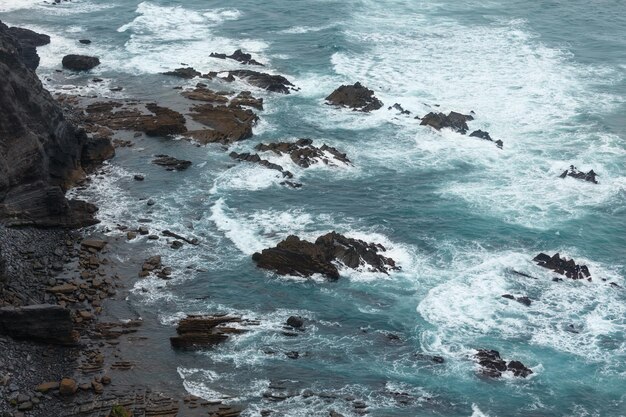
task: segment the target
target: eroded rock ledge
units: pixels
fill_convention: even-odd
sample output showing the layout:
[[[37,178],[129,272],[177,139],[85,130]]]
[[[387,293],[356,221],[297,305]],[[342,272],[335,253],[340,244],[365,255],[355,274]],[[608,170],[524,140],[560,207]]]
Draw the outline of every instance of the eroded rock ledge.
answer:
[[[587,265],[579,265],[572,259],[561,258],[558,252],[551,257],[544,253],[539,253],[533,260],[538,263],[538,265],[575,280],[582,279],[586,279],[591,280],[591,275]]]
[[[308,277],[314,274],[321,274],[332,280],[337,280],[340,276],[337,265],[340,264],[353,269],[363,268],[373,272],[380,272],[388,274],[391,270],[399,270],[393,259],[385,257],[381,253],[387,251],[385,247],[379,244],[369,243],[356,239],[350,238],[334,232],[321,236],[313,243],[292,235],[278,244],[275,248],[264,249],[261,253],[255,253],[252,258],[260,268],[271,270],[281,275],[292,275]]]
[[[375,96],[373,91],[356,82],[354,85],[342,85],[329,95],[325,100],[331,105],[351,108],[356,111],[369,112],[380,109],[384,104]]]

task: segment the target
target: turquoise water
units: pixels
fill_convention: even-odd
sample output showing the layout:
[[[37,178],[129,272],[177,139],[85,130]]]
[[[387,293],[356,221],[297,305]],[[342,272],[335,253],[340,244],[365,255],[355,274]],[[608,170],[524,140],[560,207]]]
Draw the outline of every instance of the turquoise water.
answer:
[[[211,399],[227,395],[250,404],[246,416],[269,408],[290,416],[326,416],[331,408],[345,415],[356,415],[346,396],[365,400],[373,416],[626,416],[626,290],[609,286],[609,281],[624,286],[626,249],[626,5],[620,1],[393,1],[345,0],[234,2],[200,1],[79,1],[52,7],[37,1],[0,0],[0,19],[52,34],[52,44],[41,49],[40,75],[51,90],[154,99],[176,108],[184,103],[172,87],[182,83],[157,74],[186,63],[203,72],[237,67],[235,63],[208,58],[210,52],[250,51],[272,71],[286,76],[302,89],[288,97],[252,90],[267,101],[254,137],[233,147],[238,153],[262,142],[308,137],[346,152],[354,166],[299,168],[286,159],[273,158],[295,174],[304,187],[296,191],[279,185],[283,178],[261,167],[234,163],[220,145],[203,147],[169,139],[138,139],[134,148],[119,151],[102,178],[83,194],[98,201],[103,228],[124,224],[135,226],[138,218],[151,217],[153,229],[165,228],[201,238],[203,245],[174,252],[160,242],[131,242],[129,252],[163,255],[165,263],[175,268],[175,278],[165,285],[157,279],[140,282],[129,300],[141,314],[156,315],[167,330],[185,313],[231,312],[262,320],[259,328],[211,351],[177,357],[178,375],[190,392]],[[337,283],[276,276],[254,268],[250,255],[293,234],[312,239],[331,230],[384,244],[403,269],[388,276],[345,270]],[[492,143],[419,126],[419,121],[385,109],[396,102],[420,116],[434,110],[477,113],[469,128],[485,130],[505,143],[500,151]],[[386,107],[367,115],[324,106],[324,97],[341,84],[357,81],[373,89]],[[504,358],[520,360],[535,371],[530,378],[481,379],[471,358],[474,348],[498,349]],[[534,265],[531,259],[540,252],[564,254],[590,266],[593,282],[552,281],[553,274]],[[89,77],[56,74],[62,55],[72,51],[98,55],[103,63]],[[296,397],[270,404],[261,396],[279,379],[293,391],[333,392],[340,398]],[[182,173],[166,173],[148,162],[155,152],[193,160],[193,167]],[[281,335],[282,323],[293,313],[308,318],[307,331],[294,339]],[[570,164],[599,173],[599,185],[557,177]],[[500,297],[506,293],[532,298],[530,307]],[[446,363],[435,364],[414,354],[442,355]],[[150,196],[158,202],[152,209],[138,199]],[[296,361],[283,355],[289,350],[302,353]],[[143,184],[131,180],[134,173],[147,175]],[[515,275],[511,269],[531,274],[536,280]],[[88,82],[95,75],[106,80],[100,85]],[[84,37],[94,41],[87,47],[76,42]],[[109,87],[124,86],[123,92],[111,93]]]

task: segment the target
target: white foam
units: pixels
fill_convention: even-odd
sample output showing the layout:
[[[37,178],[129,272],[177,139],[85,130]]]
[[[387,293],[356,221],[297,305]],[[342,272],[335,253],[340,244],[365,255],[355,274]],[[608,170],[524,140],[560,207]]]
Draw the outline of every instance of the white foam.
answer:
[[[96,11],[105,10],[115,6],[111,4],[101,3],[95,3],[91,1],[75,0],[71,2],[62,2],[54,5],[51,1],[45,2],[42,0],[0,0],[0,12],[9,12],[26,9],[36,9],[45,11],[46,14],[57,15],[71,15],[87,13],[91,13]]]
[[[482,412],[476,404],[472,404],[472,413],[470,417],[489,417],[489,415]]]
[[[333,28],[336,25],[328,24],[330,25],[316,26],[294,26],[284,30],[279,31],[278,33],[287,34],[304,34],[313,32],[317,32]]]

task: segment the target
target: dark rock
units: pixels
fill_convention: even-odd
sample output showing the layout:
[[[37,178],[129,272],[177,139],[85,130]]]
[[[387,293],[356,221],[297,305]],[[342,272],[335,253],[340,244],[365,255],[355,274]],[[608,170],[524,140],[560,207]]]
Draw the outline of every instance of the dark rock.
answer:
[[[286,352],[286,356],[291,359],[298,359],[300,355],[299,352],[295,351],[289,351],[291,352]]]
[[[592,170],[586,173],[578,170],[575,166],[571,165],[569,170],[565,170],[560,176],[560,178],[572,177],[578,179],[579,179],[596,184],[599,184],[596,178],[597,174]]]
[[[134,180],[139,181],[144,181],[145,177],[142,175],[136,174],[138,175],[134,175]]]
[[[239,108],[244,107],[251,107],[255,108],[259,110],[263,110],[263,105],[264,101],[263,98],[257,98],[253,97],[251,92],[247,91],[242,91],[234,98],[230,102],[229,107]]]
[[[179,68],[173,71],[164,72],[163,75],[173,76],[185,79],[192,79],[201,75],[201,73],[190,67],[185,67],[187,68]]]
[[[491,350],[479,349],[475,355],[475,358],[481,367],[481,373],[486,376],[494,378],[501,377],[503,372],[508,371],[512,372],[514,376],[525,378],[534,372],[518,361],[511,361],[507,364],[500,356],[499,351]]]
[[[188,239],[178,234],[172,232],[168,230],[165,230],[161,233],[165,236],[174,238],[182,241],[192,245],[196,245],[200,242],[195,238],[191,239]]]
[[[23,61],[28,68],[35,70],[39,65],[40,59],[36,50],[37,47],[46,45],[50,43],[50,37],[44,34],[40,34],[28,29],[15,27],[8,28],[8,34],[14,37],[19,44],[21,50],[20,54]]]
[[[83,55],[70,54],[65,56],[62,61],[63,67],[71,70],[78,71],[87,71],[92,69],[99,65],[100,65],[100,60],[96,57],[87,56]]]
[[[181,134],[187,131],[185,117],[181,114],[171,109],[159,106],[155,103],[148,103],[143,106],[145,110],[139,105],[126,106],[122,103],[113,101],[107,102],[98,102],[87,106],[84,123],[90,126],[104,126],[111,129],[118,130],[123,130],[140,131],[149,136],[166,136],[170,135]]]
[[[396,103],[392,106],[388,107],[388,110],[390,110],[394,109],[400,112],[400,114],[406,115],[410,115],[412,113],[409,111],[404,109],[399,103]]]
[[[210,53],[210,57],[221,59],[231,59],[239,62],[246,65],[251,65],[264,66],[263,64],[253,59],[251,54],[245,53],[240,49],[228,56],[226,54],[214,53]]]
[[[513,295],[509,294],[505,294],[501,296],[504,298],[511,299],[511,300],[515,300],[515,297]]]
[[[492,139],[488,132],[486,132],[481,130],[477,130],[472,132],[469,136],[472,137],[476,137],[493,142],[500,148],[504,147],[503,146],[503,142],[501,140],[495,141]]]
[[[87,39],[83,39],[79,40],[79,43],[84,44],[91,44],[92,42],[91,40]]]
[[[345,153],[342,153],[335,148],[325,144],[318,148],[312,145],[312,139],[300,139],[294,143],[284,142],[264,144],[262,143],[256,146],[255,149],[262,152],[271,151],[279,155],[284,154],[289,154],[293,162],[302,167],[307,168],[314,164],[321,162],[327,164],[331,163],[333,159],[341,162],[345,164],[351,164]],[[331,155],[332,158],[328,158],[327,153]]]
[[[167,170],[170,171],[176,170],[177,171],[182,171],[188,169],[192,165],[191,161],[182,160],[172,157],[165,155],[157,155],[157,158],[152,161],[154,164],[166,167]]]
[[[568,260],[565,258],[561,258],[558,253],[551,257],[545,253],[541,253],[533,259],[538,265],[551,270],[559,274],[564,275],[569,278],[577,280],[578,279],[586,279],[591,280],[591,275],[587,266],[585,265],[577,265],[573,259]]]
[[[211,128],[210,130],[198,130],[185,133],[184,136],[204,144],[209,143],[219,143],[228,144],[250,138],[253,134],[252,128],[259,119],[251,110],[246,110],[239,108],[228,107],[223,105],[215,106],[211,104],[204,104],[192,107],[192,113],[190,114],[193,120]]]
[[[384,105],[379,99],[374,96],[374,92],[357,82],[353,85],[343,85],[338,88],[325,99],[329,104],[339,106],[351,108],[358,111],[367,112],[379,109]]]
[[[330,279],[335,280],[339,278],[339,272],[334,262],[338,262],[350,268],[366,267],[371,271],[387,273],[391,270],[398,270],[394,261],[379,254],[386,250],[380,245],[364,242],[360,240],[345,237],[335,232],[331,232],[318,238],[315,243],[301,240],[296,236],[290,236],[273,248],[263,250],[262,253],[255,253],[251,258],[256,262],[258,267],[271,270],[282,275],[297,275],[307,277],[317,273],[324,275]]]
[[[248,70],[237,70],[229,72],[229,76],[240,78],[252,85],[272,92],[276,92],[285,94],[289,94],[290,90],[295,86],[285,77],[278,75],[274,75]]]
[[[289,171],[284,170],[282,166],[272,163],[267,160],[261,159],[258,154],[242,153],[231,152],[229,155],[230,157],[239,161],[243,161],[247,162],[256,163],[270,169],[276,170],[282,173],[283,176],[287,178],[292,178],[293,174]]]
[[[115,156],[115,149],[110,139],[103,137],[96,138],[94,137],[87,140],[83,147],[81,155],[81,164],[86,173],[91,173],[101,166],[104,161],[111,159]]]
[[[443,128],[449,128],[464,135],[469,129],[466,122],[474,118],[470,115],[465,115],[455,112],[450,112],[447,116],[443,113],[437,113],[431,112],[422,118],[421,125],[431,126],[437,130],[441,130]]]
[[[230,316],[191,316],[181,320],[177,328],[178,336],[170,338],[171,346],[177,349],[195,349],[209,347],[225,341],[232,335],[244,333],[244,329],[230,327],[224,326],[229,323],[239,323],[243,321],[239,318]]]
[[[532,303],[531,299],[525,296],[521,296],[523,297],[517,297],[516,300],[518,302],[525,305],[526,306],[530,306]]]
[[[294,328],[300,328],[304,326],[304,321],[301,317],[297,316],[290,316],[287,321],[286,324]]]
[[[229,102],[229,98],[222,94],[213,91],[203,86],[199,86],[192,90],[186,90],[180,94],[191,100],[210,102],[217,104],[224,104]]]
[[[55,305],[47,305],[34,305],[23,307],[12,307],[0,308],[0,333],[19,339],[30,340],[52,344],[61,345],[74,345],[77,341],[77,336],[74,331],[70,311],[59,306]]]

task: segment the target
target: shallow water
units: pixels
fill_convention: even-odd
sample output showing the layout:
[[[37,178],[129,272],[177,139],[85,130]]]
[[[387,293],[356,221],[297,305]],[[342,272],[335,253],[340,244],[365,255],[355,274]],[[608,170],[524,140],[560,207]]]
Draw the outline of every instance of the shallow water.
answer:
[[[51,34],[53,43],[41,49],[40,76],[51,90],[151,99],[175,106],[181,103],[172,87],[182,82],[158,74],[186,63],[203,72],[237,67],[236,63],[208,58],[209,53],[246,49],[273,72],[287,76],[302,90],[286,96],[252,90],[267,101],[254,137],[232,148],[240,153],[261,142],[308,137],[346,152],[354,166],[299,168],[286,159],[279,160],[305,186],[297,191],[281,187],[279,174],[261,167],[234,163],[219,145],[203,147],[169,139],[139,139],[131,150],[121,150],[101,178],[85,194],[99,203],[103,230],[150,216],[152,229],[169,229],[201,238],[202,245],[173,252],[160,242],[132,242],[128,251],[163,254],[165,263],[175,268],[175,278],[166,285],[155,279],[140,282],[129,301],[143,315],[157,315],[166,331],[185,313],[231,312],[262,320],[258,329],[210,351],[179,359],[178,373],[188,391],[209,399],[228,395],[251,404],[246,416],[268,407],[290,416],[328,415],[329,408],[353,416],[347,395],[366,401],[371,416],[621,416],[626,414],[626,291],[608,285],[609,281],[624,286],[626,245],[626,105],[626,6],[620,0],[595,2],[571,1],[398,1],[342,0],[238,2],[197,1],[79,0],[53,7],[34,0],[0,0],[0,20]],[[389,276],[345,270],[337,283],[276,276],[256,269],[249,255],[294,234],[311,239],[330,230],[384,244],[403,269]],[[434,110],[477,114],[469,128],[488,130],[493,138],[504,140],[504,148],[451,132],[435,132],[386,107],[397,102],[418,116]],[[325,107],[324,98],[340,84],[357,81],[373,89],[386,106],[369,115]],[[498,349],[504,358],[520,360],[535,371],[531,378],[486,380],[477,375],[472,348]],[[530,261],[539,252],[558,252],[590,266],[593,282],[551,281],[553,275]],[[57,75],[62,55],[72,52],[98,55],[103,63],[91,75]],[[298,397],[270,405],[261,397],[271,383],[282,379],[290,391],[338,392],[341,398]],[[147,162],[158,152],[194,161],[186,172],[170,173]],[[281,335],[282,323],[294,313],[312,320],[305,333],[295,339]],[[599,173],[599,185],[557,177],[570,164]],[[435,364],[415,357],[416,352],[444,356],[445,364]],[[531,297],[530,307],[500,297],[506,293]],[[394,393],[408,393],[408,404],[402,404]],[[514,275],[512,269],[536,276],[535,280]],[[143,184],[131,180],[137,172],[147,176]],[[283,355],[298,350],[302,356],[296,361]],[[150,208],[140,198],[151,197],[158,203]],[[124,85],[124,92],[110,93],[110,86]],[[88,81],[95,76],[106,79],[100,86]],[[79,45],[81,38],[92,39],[92,45]]]

